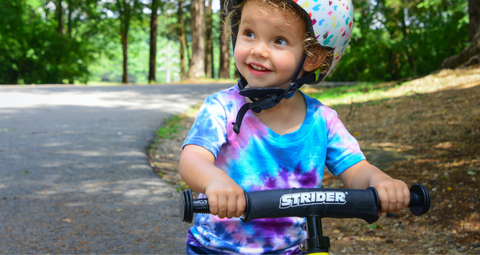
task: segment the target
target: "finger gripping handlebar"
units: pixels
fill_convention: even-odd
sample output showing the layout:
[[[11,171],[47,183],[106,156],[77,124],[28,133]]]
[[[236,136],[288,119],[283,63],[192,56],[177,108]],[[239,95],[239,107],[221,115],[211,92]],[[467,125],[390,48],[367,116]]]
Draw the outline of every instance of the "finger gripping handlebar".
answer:
[[[337,218],[358,218],[363,219],[369,223],[373,223],[379,219],[378,213],[380,206],[378,195],[374,188],[369,188],[365,190],[351,189],[343,189],[294,188],[290,189],[284,189],[260,191],[256,191],[245,193],[247,203],[245,211],[241,219],[245,222],[261,218],[299,217],[314,216]],[[180,204],[180,215],[183,222],[192,222],[194,213],[209,213],[208,199],[193,199],[190,189],[182,192]],[[410,188],[411,196],[411,201],[409,206],[413,215],[420,215],[426,213],[430,206],[430,195],[427,189],[423,185],[415,184]]]

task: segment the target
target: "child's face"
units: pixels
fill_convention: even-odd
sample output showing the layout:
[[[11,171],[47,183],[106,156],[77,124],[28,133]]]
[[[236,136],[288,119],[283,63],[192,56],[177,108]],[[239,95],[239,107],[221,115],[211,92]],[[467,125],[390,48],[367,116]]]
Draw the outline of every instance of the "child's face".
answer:
[[[239,71],[247,81],[251,87],[281,87],[285,88],[289,85],[292,78],[304,55],[304,43],[305,26],[302,19],[297,17],[292,13],[274,7],[262,5],[254,0],[248,2],[243,8],[234,54],[235,63]]]

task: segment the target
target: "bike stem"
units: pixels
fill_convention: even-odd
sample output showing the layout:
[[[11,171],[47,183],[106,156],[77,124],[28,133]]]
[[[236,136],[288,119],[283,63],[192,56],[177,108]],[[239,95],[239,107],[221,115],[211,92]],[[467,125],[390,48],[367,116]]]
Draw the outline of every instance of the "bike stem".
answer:
[[[307,238],[305,241],[305,250],[306,254],[328,254],[330,246],[329,236],[323,236],[322,229],[321,216],[305,216],[306,224]]]

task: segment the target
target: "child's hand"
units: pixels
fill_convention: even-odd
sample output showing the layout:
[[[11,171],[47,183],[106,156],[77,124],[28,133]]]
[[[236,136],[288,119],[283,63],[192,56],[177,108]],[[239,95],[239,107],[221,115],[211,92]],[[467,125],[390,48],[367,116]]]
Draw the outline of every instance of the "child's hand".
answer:
[[[381,212],[396,212],[404,208],[408,207],[410,200],[410,192],[405,182],[395,179],[384,179],[379,181],[372,185],[376,189],[378,193],[381,206]]]
[[[182,177],[189,186],[197,192],[206,194],[209,204],[211,213],[217,215],[221,218],[225,218],[240,217],[244,212],[246,205],[245,195],[243,189],[232,180],[225,172],[214,165],[215,158],[211,152],[201,146],[193,145],[186,145],[183,150],[180,161],[180,172]]]
[[[380,204],[380,209],[379,213],[386,212],[395,212],[407,207],[410,202],[410,193],[406,184],[402,181],[392,178],[376,167],[370,164],[365,159],[347,169],[339,175],[346,188],[360,189],[364,189],[368,187],[373,187],[376,189],[379,196]]]
[[[245,209],[246,205],[246,201],[244,191],[239,185],[237,185],[231,178],[228,177],[224,178],[219,178],[212,181],[207,187],[205,191],[206,196],[207,196],[210,208],[210,212],[214,215],[217,215],[221,218],[225,218],[240,217],[243,213]]]

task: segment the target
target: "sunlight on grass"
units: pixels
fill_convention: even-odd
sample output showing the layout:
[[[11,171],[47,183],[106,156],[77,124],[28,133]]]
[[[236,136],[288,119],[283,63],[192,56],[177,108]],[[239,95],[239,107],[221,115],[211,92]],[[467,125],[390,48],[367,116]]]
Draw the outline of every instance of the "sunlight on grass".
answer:
[[[398,88],[403,85],[396,85],[393,83],[361,83],[363,84],[349,86],[335,87],[329,87],[315,86],[307,87],[301,90],[309,96],[317,99],[326,105],[331,105],[348,104],[354,102],[363,102],[382,99],[389,98],[396,96],[391,93],[392,89]]]

